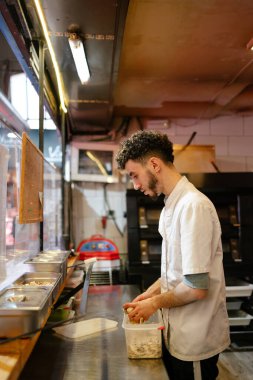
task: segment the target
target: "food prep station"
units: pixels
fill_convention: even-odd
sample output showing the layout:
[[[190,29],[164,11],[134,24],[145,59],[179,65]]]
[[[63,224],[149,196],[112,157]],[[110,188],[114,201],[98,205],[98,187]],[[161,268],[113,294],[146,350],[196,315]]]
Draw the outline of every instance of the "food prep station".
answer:
[[[162,332],[155,327],[162,327],[159,318],[153,326],[129,326],[124,317],[122,305],[135,297],[140,293],[137,285],[103,285],[89,287],[87,303],[87,312],[85,316],[85,322],[98,318],[108,319],[117,322],[117,327],[91,334],[86,330],[83,338],[73,339],[65,338],[51,330],[43,331],[39,340],[19,379],[23,380],[40,378],[42,379],[51,378],[54,373],[54,378],[68,380],[75,378],[92,380],[105,379],[119,379],[123,380],[144,378],[148,380],[154,379],[169,380],[162,358],[160,348],[158,352],[158,333]],[[152,331],[150,338],[155,340],[155,351],[150,349],[148,353],[149,359],[144,359],[139,352],[135,352],[133,360],[128,357],[132,355],[129,349],[133,342],[133,337],[140,342],[148,337],[147,331],[150,327]],[[126,328],[131,329],[127,331],[128,341],[126,339]]]
[[[137,377],[144,376],[147,380],[159,377],[162,380],[169,379],[163,363],[160,343],[162,324],[160,316],[149,325],[132,325],[128,322],[122,309],[122,305],[135,297],[141,291],[137,285],[105,285],[103,286],[89,286],[87,298],[87,310],[82,320],[87,321],[106,318],[117,323],[117,327],[110,330],[93,333],[85,332],[85,336],[79,339],[68,339],[50,329],[43,331],[23,370],[19,375],[18,379],[36,378],[40,376],[47,379],[52,372],[57,371],[63,375],[65,380],[80,376],[94,380],[101,378],[101,374],[106,374],[108,379],[113,378],[128,379],[133,376]],[[67,269],[69,271],[68,254],[63,254],[60,259],[59,254],[48,257],[46,253],[41,253],[26,261],[27,271],[22,274],[0,293],[0,325],[5,337],[11,337],[37,329],[45,324],[52,306],[65,284],[61,278],[66,278]],[[249,317],[241,314],[240,309],[243,297],[248,297],[252,292],[252,285],[245,282],[236,283],[233,278],[226,288],[228,300],[231,304],[230,326],[243,325],[250,322]],[[143,352],[140,347],[144,341],[147,351]],[[52,360],[48,366],[48,355]],[[76,311],[78,316],[79,311],[77,306]]]
[[[40,253],[24,262],[25,272],[0,292],[0,332],[1,338],[10,338],[31,332],[42,327],[46,320],[66,277],[67,269],[67,263],[70,251],[47,251]]]

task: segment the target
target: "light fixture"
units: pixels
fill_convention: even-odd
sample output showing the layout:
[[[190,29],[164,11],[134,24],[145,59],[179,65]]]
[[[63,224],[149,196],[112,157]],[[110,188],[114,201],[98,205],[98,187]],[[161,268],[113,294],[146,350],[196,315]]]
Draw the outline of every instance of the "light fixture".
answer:
[[[253,38],[251,38],[247,44],[246,47],[248,50],[253,50]]]
[[[86,83],[89,79],[90,78],[90,74],[87,62],[83,44],[82,40],[78,34],[74,32],[71,32],[68,39],[70,47],[73,57],[78,75],[82,84]]]
[[[86,155],[93,161],[94,161],[103,175],[108,176],[108,174],[102,163],[92,152],[88,151],[87,150]]]
[[[59,68],[53,48],[50,40],[46,22],[45,19],[41,6],[40,1],[38,0],[34,0],[35,5],[40,21],[43,31],[47,44],[48,49],[50,53],[57,80],[58,89],[61,105],[62,110],[66,113],[67,113],[67,109],[65,105],[64,94],[63,88],[62,85],[60,72]]]

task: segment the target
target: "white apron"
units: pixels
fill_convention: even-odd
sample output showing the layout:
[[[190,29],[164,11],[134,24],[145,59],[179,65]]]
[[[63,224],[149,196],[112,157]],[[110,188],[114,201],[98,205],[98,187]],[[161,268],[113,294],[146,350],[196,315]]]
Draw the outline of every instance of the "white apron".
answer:
[[[187,274],[209,273],[209,285],[208,294],[206,298],[181,307],[163,309],[163,315],[165,326],[164,334],[167,347],[173,357],[187,361],[197,361],[209,358],[223,351],[230,344],[229,325],[226,307],[225,285],[222,260],[221,229],[215,208],[208,198],[200,192],[188,181],[186,177],[182,177],[166,201],[165,206],[161,213],[159,224],[159,231],[163,238],[162,247],[161,282],[161,291],[165,292],[175,287],[183,280],[183,276]]]

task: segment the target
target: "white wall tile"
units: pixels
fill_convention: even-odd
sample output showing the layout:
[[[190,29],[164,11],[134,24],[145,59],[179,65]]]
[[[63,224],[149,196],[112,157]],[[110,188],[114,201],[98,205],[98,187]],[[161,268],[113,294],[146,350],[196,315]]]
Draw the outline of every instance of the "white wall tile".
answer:
[[[97,184],[93,184],[94,188],[94,192],[89,184],[88,190],[83,187],[76,189],[73,193],[74,197],[73,201],[74,219],[75,245],[79,244],[81,240],[95,234],[101,234],[112,240],[118,239],[122,242],[120,246],[124,250],[126,245],[124,242],[125,236],[121,236],[121,235],[112,219],[108,218],[105,232],[103,229],[101,219],[102,215],[105,215],[109,208],[105,204],[103,190],[102,186],[97,186]],[[120,185],[108,185],[107,194],[108,205],[114,212],[114,216],[120,230],[125,235],[126,225],[126,220],[123,216],[126,209],[126,190],[125,185]],[[114,186],[119,191],[114,191]]]
[[[246,160],[246,168],[247,172],[253,172],[253,157],[247,157]]]
[[[196,137],[193,142],[193,144],[200,145],[214,145],[215,147],[215,152],[216,156],[219,155],[225,156],[228,152],[228,140],[227,136],[196,136]]]
[[[253,172],[253,157],[247,157],[246,160],[246,170],[249,172]]]
[[[144,128],[146,128],[148,130],[159,131],[159,132],[167,134],[169,136],[174,136],[176,132],[176,127],[174,123],[170,120],[164,119],[157,119],[150,122],[148,122],[144,123]]]
[[[253,117],[244,117],[243,119],[244,131],[244,135],[247,136],[252,136],[253,134]]]
[[[188,119],[190,120],[183,120],[173,121],[174,124],[176,128],[176,135],[185,135],[189,137],[189,139],[193,132],[197,132],[197,135],[210,135],[210,122],[211,121],[202,119],[204,120]]]
[[[194,145],[214,145],[215,147],[215,151],[216,155],[224,155],[224,156],[228,154],[228,137],[226,136],[199,136],[197,134],[191,144]],[[179,144],[184,145],[188,142],[188,138],[185,137],[187,136],[175,136],[174,140],[172,142],[176,144]]]
[[[244,157],[237,157],[239,156],[234,157],[230,157],[226,156],[227,157],[220,157],[220,156],[216,158],[216,163],[218,167],[221,172],[245,172],[246,170],[246,158]]]
[[[244,136],[240,137],[236,137],[230,136],[232,137],[229,137],[228,151],[228,155],[233,156],[253,156],[253,136],[247,136],[249,137]]]
[[[241,117],[219,117],[219,118],[211,120],[210,127],[210,133],[211,135],[222,136],[238,136],[243,135],[243,118]]]
[[[190,136],[182,135],[177,135],[172,138],[174,139],[171,139],[171,142],[174,144],[179,144],[183,145],[187,144],[188,140],[189,140]],[[192,143],[193,144],[195,144],[195,139],[197,138],[195,138]]]

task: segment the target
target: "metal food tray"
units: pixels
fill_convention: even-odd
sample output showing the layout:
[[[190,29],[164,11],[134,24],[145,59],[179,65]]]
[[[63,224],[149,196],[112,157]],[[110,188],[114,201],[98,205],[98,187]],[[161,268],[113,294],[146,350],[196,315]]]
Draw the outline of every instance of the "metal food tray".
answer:
[[[55,300],[60,288],[62,275],[60,273],[48,272],[29,272],[25,273],[16,280],[13,284],[13,286],[22,287],[40,288],[40,287],[49,289],[49,290],[51,294],[51,302],[52,304]],[[37,281],[40,284],[36,284]]]
[[[239,279],[233,278],[229,278],[227,279],[226,280],[226,297],[249,297],[251,294],[253,290],[253,284],[251,284],[245,281]]]
[[[65,260],[69,257],[70,252],[68,251],[42,251],[36,256],[40,257],[55,258]]]
[[[50,294],[47,288],[34,288],[14,287],[12,288],[8,288],[1,292],[0,297],[0,336],[8,338],[31,332],[41,327],[47,315],[50,305]]]
[[[61,280],[61,284],[64,281],[67,273],[67,257],[59,258],[46,258],[48,257],[42,258],[43,254],[34,257],[25,261],[24,264],[28,264],[30,269],[36,272],[53,272],[62,274]]]
[[[46,251],[41,251],[40,254],[56,255],[61,255],[63,257],[68,257],[70,255],[71,251],[61,250],[44,250]]]
[[[228,313],[229,318],[229,322],[230,326],[249,325],[253,317],[252,315],[248,314],[242,310],[229,310]]]

